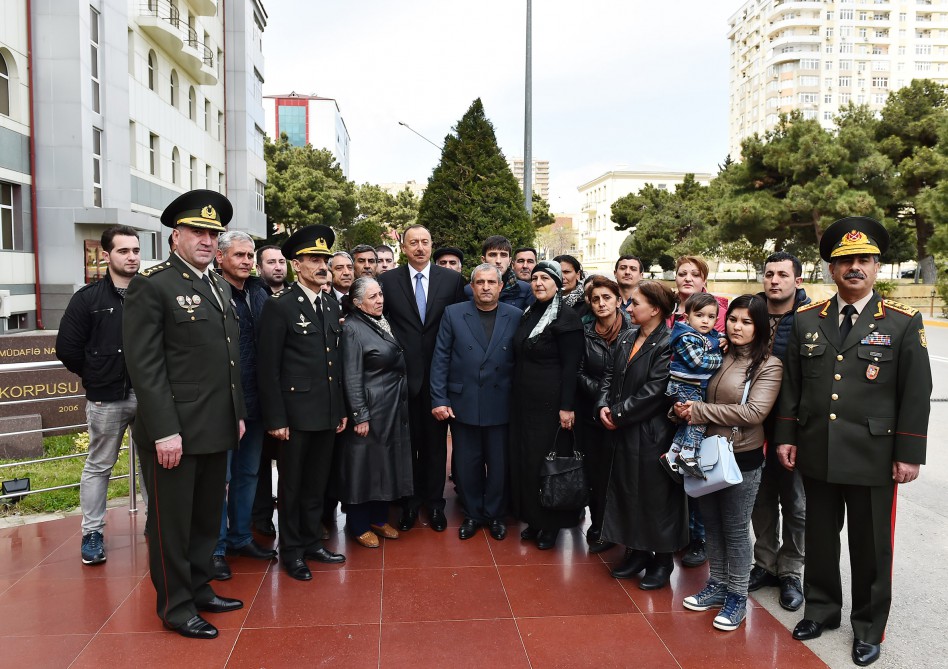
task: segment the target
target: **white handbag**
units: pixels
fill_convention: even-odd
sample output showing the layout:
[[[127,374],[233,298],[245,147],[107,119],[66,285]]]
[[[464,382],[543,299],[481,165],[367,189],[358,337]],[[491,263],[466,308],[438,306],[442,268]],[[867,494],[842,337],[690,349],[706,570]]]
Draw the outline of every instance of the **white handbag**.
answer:
[[[700,497],[743,482],[743,476],[737,464],[733,451],[733,440],[737,437],[738,427],[733,427],[729,437],[717,435],[707,437],[702,440],[699,452],[699,467],[704,473],[707,479],[700,479],[690,476],[684,476],[684,487],[687,494],[691,497]],[[749,392],[750,379],[745,384],[741,405],[745,403]]]

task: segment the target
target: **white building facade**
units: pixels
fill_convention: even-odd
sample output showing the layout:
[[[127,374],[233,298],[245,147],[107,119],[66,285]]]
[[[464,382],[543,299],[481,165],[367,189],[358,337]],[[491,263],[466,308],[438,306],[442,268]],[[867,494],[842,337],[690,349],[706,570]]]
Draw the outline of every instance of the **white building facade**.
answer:
[[[274,140],[283,133],[287,134],[290,144],[294,146],[312,145],[315,149],[325,149],[331,152],[340,166],[345,177],[349,178],[349,150],[350,138],[337,101],[332,98],[327,98],[314,95],[303,95],[292,92],[287,94],[265,96],[264,101],[267,134]]]
[[[611,205],[621,198],[632,193],[638,193],[647,183],[664,190],[674,191],[675,186],[684,180],[686,172],[612,170],[578,187],[581,198],[581,214],[573,218],[577,233],[577,244],[582,264],[585,270],[609,273],[613,272],[620,246],[631,231],[617,231],[612,220]],[[707,186],[714,175],[707,173],[693,173],[697,182]]]
[[[55,328],[75,289],[102,276],[98,240],[106,226],[125,224],[139,230],[144,267],[167,256],[168,229],[160,227],[159,214],[177,195],[194,188],[209,188],[230,196],[236,211],[231,227],[261,238],[267,234],[261,187],[267,178],[262,149],[262,88],[263,62],[260,36],[267,18],[260,0],[61,0],[32,3],[32,63],[25,61],[16,70],[25,83],[32,81],[33,153],[27,156],[34,192],[40,292],[38,301],[34,285],[26,314],[27,327]],[[26,7],[26,2],[4,2],[3,7]],[[26,222],[31,215],[28,205],[18,216]],[[23,270],[17,280],[28,278]],[[24,238],[23,251],[30,250]]]
[[[741,139],[756,133],[762,134],[776,125],[779,115],[796,109],[830,129],[839,110],[850,102],[881,110],[890,92],[908,85],[912,79],[925,78],[948,84],[948,0],[748,0],[729,18],[730,66],[730,113],[729,144],[731,156],[738,159]]]
[[[550,169],[548,160],[532,159],[532,192],[537,193],[545,200],[549,203],[549,189]],[[521,189],[524,190],[524,161],[523,157],[516,157],[508,159],[508,163]]]

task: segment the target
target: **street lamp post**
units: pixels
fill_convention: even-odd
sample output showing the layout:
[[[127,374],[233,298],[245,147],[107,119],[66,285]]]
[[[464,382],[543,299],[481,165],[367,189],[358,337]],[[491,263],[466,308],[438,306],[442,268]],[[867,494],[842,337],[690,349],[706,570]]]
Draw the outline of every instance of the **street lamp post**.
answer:
[[[524,138],[524,154],[523,177],[525,204],[528,214],[532,217],[532,0],[526,0],[526,37],[525,82],[525,115]]]

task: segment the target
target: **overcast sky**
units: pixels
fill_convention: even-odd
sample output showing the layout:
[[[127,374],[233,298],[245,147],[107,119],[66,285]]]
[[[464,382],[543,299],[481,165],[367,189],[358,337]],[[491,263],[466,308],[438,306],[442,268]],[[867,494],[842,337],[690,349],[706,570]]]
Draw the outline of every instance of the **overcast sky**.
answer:
[[[350,135],[350,179],[362,182],[426,181],[440,158],[440,151],[399,125],[401,120],[439,145],[476,97],[481,97],[505,156],[522,156],[524,123],[525,0],[263,0],[270,19],[264,33],[265,95],[295,92],[336,98]],[[741,6],[739,0],[533,0],[533,155],[550,161],[552,210],[571,213],[578,210],[576,187],[613,168],[714,172],[727,153],[728,17]]]

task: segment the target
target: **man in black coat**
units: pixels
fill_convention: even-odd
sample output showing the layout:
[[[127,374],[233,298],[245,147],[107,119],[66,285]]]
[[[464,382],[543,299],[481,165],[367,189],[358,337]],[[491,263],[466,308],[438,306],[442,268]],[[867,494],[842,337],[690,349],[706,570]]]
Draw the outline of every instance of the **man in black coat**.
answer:
[[[419,508],[423,503],[428,507],[432,528],[439,532],[446,529],[444,489],[447,461],[447,424],[439,422],[431,415],[430,367],[441,319],[446,307],[465,300],[463,275],[431,264],[432,241],[430,233],[423,225],[412,225],[403,234],[402,249],[409,263],[378,276],[385,298],[384,312],[396,337],[405,349],[409,386],[409,421],[414,459],[414,494],[404,501],[399,529],[409,531],[417,520]]]
[[[126,297],[123,325],[127,368],[138,399],[138,415],[132,432],[137,446],[142,452],[141,465],[148,496],[148,525],[150,574],[157,593],[157,611],[166,627],[190,638],[215,638],[218,631],[197,612],[223,612],[242,608],[241,601],[217,596],[211,588],[211,556],[219,533],[228,451],[235,448],[244,431],[245,408],[240,379],[239,331],[229,284],[208,269],[217,249],[217,239],[232,215],[232,204],[216,191],[195,190],[178,197],[163,211],[161,222],[172,229],[175,250],[167,261],[140,273],[131,280]]]
[[[327,262],[334,239],[334,232],[326,226],[314,225],[296,231],[283,246],[283,254],[292,263],[298,282],[266,300],[260,320],[257,371],[264,425],[269,434],[280,440],[278,497],[280,501],[279,526],[280,557],[289,575],[298,580],[309,580],[313,577],[304,559],[333,564],[343,563],[346,558],[323,547],[320,523],[332,460],[335,434],[344,430],[346,424],[342,385],[340,308],[337,301],[321,290],[331,280]]]
[[[140,264],[140,245],[137,231],[127,226],[113,226],[104,231],[101,238],[101,246],[107,266],[106,275],[101,280],[86,285],[74,294],[64,314],[56,340],[56,355],[69,370],[81,377],[87,400],[86,413],[89,436],[89,446],[80,481],[80,505],[83,517],[82,526],[81,560],[89,566],[107,561],[103,540],[108,484],[126,429],[134,422],[137,404],[125,363],[122,329],[124,299],[129,283],[138,271]]]

